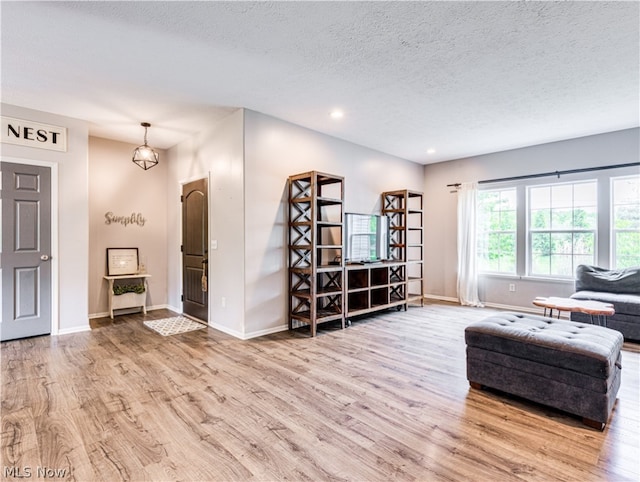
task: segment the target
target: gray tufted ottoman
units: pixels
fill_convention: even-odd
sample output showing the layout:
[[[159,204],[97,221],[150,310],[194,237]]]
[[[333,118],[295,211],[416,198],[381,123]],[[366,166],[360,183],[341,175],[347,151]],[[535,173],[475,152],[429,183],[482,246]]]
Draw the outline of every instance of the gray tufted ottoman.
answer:
[[[473,388],[489,387],[580,416],[585,424],[602,430],[610,415],[621,382],[621,348],[624,340],[620,332],[599,326],[518,313],[501,313],[471,324],[464,330],[467,347],[467,378]]]

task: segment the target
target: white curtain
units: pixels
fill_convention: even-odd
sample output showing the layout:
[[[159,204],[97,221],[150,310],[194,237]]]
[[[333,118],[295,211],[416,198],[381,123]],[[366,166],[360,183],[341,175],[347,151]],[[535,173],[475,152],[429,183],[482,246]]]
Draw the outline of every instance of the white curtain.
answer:
[[[482,307],[478,294],[477,250],[476,241],[476,209],[477,183],[462,183],[458,193],[457,226],[458,230],[457,239],[458,266],[457,277],[457,287],[459,302],[463,305]]]

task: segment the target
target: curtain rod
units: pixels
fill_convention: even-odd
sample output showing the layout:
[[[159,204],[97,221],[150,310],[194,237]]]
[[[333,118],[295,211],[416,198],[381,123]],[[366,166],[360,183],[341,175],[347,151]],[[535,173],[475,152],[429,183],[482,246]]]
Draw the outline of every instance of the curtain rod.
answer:
[[[633,163],[621,164],[616,165],[593,167],[551,172],[527,175],[502,178],[478,181],[478,184],[482,184],[520,180],[543,177],[556,176],[559,178],[562,175],[571,174],[594,171],[603,170],[622,168],[636,166],[640,166],[640,162]],[[459,187],[462,183],[454,183],[452,184],[447,184],[447,187]]]

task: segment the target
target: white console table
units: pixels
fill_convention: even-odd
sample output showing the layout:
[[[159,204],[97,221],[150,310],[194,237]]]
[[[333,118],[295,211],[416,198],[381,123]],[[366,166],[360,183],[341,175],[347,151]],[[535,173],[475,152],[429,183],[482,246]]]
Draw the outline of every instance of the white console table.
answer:
[[[152,276],[148,274],[131,274],[133,275],[103,276],[109,282],[109,307],[110,319],[114,318],[113,310],[130,308],[141,307],[144,314],[146,314],[146,299],[148,287],[148,279]],[[139,294],[131,292],[118,295],[114,295],[114,282],[117,280],[141,280],[141,281],[145,288],[144,292]]]

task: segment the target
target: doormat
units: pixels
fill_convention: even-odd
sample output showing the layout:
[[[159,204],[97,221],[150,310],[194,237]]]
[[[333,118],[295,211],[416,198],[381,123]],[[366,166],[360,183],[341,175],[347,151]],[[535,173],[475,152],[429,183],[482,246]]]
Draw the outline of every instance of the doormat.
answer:
[[[196,322],[188,318],[181,316],[176,317],[144,321],[144,325],[163,336],[168,336],[196,330],[205,329],[208,325]]]

